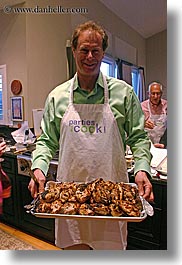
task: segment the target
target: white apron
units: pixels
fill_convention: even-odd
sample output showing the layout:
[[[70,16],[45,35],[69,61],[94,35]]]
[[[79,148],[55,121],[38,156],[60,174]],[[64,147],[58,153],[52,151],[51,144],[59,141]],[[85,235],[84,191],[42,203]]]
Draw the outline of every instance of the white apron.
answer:
[[[146,131],[148,132],[148,135],[153,144],[161,142],[160,141],[160,140],[164,133],[166,129],[167,125],[167,115],[165,110],[163,110],[163,113],[159,115],[160,114],[155,115],[151,113],[150,103],[148,103],[149,115],[149,119],[154,122],[155,126],[153,129],[148,129],[147,127]]]
[[[73,87],[76,74],[71,83],[69,104],[61,122],[59,162],[57,177],[57,181],[69,181],[88,182],[100,177],[106,180],[128,182],[127,168],[125,158],[125,154],[121,137],[117,125],[117,123],[110,108],[108,101],[108,89],[105,77],[103,75],[104,87],[104,104],[73,104]],[[126,249],[127,241],[127,222],[110,221],[81,219],[77,220],[69,219],[56,219],[55,242],[58,247],[63,248],[76,244],[88,244],[94,249],[100,250],[105,249],[111,250],[118,249]]]

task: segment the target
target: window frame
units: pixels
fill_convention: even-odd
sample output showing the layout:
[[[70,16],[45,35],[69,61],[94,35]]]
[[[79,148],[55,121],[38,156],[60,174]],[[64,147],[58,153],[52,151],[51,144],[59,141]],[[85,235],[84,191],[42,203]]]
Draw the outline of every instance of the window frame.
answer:
[[[109,76],[112,77],[117,77],[117,66],[115,60],[110,55],[106,54],[105,53],[104,59],[103,57],[102,62],[109,64]],[[105,74],[104,72],[103,74]]]
[[[135,93],[141,102],[142,101],[144,100],[141,100],[140,95],[141,91],[138,90],[138,86],[137,88],[133,82],[133,75],[136,74],[137,74],[136,84],[137,83],[138,83],[140,75],[140,71],[141,69],[143,71],[144,85],[145,88],[145,80],[144,67],[138,66],[127,61],[120,59],[119,60],[118,58],[117,63],[122,63],[122,70],[123,68],[123,64],[130,66],[131,70],[131,85],[133,88],[135,92]],[[146,99],[146,92],[145,94],[143,90],[142,91],[142,98]],[[120,78],[119,79],[123,80],[123,69],[120,74],[121,74]]]
[[[3,108],[2,106],[3,112],[3,118],[4,119],[0,120],[0,124],[3,125],[7,125],[8,123],[8,112],[7,95],[7,80],[6,69],[6,65],[4,64],[5,65],[0,65],[0,71],[2,75],[2,104]]]

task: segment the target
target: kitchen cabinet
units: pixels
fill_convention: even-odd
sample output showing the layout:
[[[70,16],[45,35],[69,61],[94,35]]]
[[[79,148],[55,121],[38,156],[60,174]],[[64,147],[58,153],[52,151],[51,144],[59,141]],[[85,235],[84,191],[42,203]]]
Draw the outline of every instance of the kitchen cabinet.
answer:
[[[154,209],[154,214],[152,217],[148,216],[145,220],[139,223],[128,223],[128,245],[127,249],[130,250],[140,249],[141,250],[167,250],[167,181],[157,180],[151,180],[153,186],[154,198],[154,203],[150,205],[152,205]],[[134,178],[130,176],[130,181],[134,183]]]
[[[6,154],[4,157],[6,159],[2,163],[3,168],[10,178],[12,183],[12,192],[11,197],[3,200],[3,214],[0,218],[0,220],[6,223],[14,226],[24,231],[40,238],[46,241],[54,243],[54,232],[55,228],[54,223],[54,219],[38,218],[30,214],[28,214],[24,208],[24,205],[29,204],[33,200],[28,189],[28,184],[30,180],[29,176],[20,175],[18,174],[17,165],[17,160],[15,155]]]
[[[50,242],[54,243],[54,219],[40,218],[38,218],[29,213],[28,214],[24,208],[24,205],[30,204],[30,203],[33,199],[27,187],[30,180],[30,178],[26,176],[22,175],[17,175],[16,183],[17,185],[18,203],[19,201],[18,209],[19,223],[19,227],[25,231],[30,233],[43,239]]]
[[[16,160],[13,155],[8,157],[4,156],[4,161],[2,162],[1,163],[3,170],[6,172],[10,179],[12,187],[11,192],[11,197],[4,199],[3,200],[3,214],[1,217],[2,220],[6,222],[13,225],[18,225],[18,218],[17,205],[17,201],[15,200],[17,192],[16,187],[16,175],[17,173]]]

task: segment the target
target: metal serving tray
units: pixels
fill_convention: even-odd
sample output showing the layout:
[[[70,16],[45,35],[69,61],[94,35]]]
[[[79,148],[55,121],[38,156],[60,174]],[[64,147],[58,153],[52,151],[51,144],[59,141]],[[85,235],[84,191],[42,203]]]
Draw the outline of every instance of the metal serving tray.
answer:
[[[123,217],[105,216],[101,216],[95,215],[97,216],[78,215],[74,215],[58,214],[39,213],[36,213],[32,210],[31,209],[30,213],[35,216],[41,218],[59,218],[74,219],[78,219],[93,220],[97,220],[114,221],[119,221],[136,222],[140,222],[144,220],[147,216],[147,214],[145,210],[142,211],[140,217]]]
[[[153,207],[144,199],[140,195],[141,203],[142,201],[143,210],[140,215],[139,217],[135,217],[123,216],[119,217],[113,216],[108,216],[96,215],[92,216],[86,215],[78,215],[60,214],[42,213],[38,213],[34,211],[34,207],[28,211],[26,212],[30,213],[36,217],[41,218],[59,218],[74,219],[93,220],[98,220],[117,221],[138,222],[140,222],[144,220],[147,216],[147,215],[151,216],[154,214],[153,209]],[[49,182],[47,182],[45,189],[48,189],[49,185]],[[127,183],[130,184],[132,186],[138,186],[134,183]]]

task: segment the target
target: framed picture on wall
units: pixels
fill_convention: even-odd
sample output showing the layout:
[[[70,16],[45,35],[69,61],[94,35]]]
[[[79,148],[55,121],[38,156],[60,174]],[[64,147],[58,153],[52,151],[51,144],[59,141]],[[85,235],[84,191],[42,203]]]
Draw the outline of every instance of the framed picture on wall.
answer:
[[[11,113],[12,121],[23,121],[24,115],[23,97],[22,96],[19,96],[15,97],[11,97]]]

